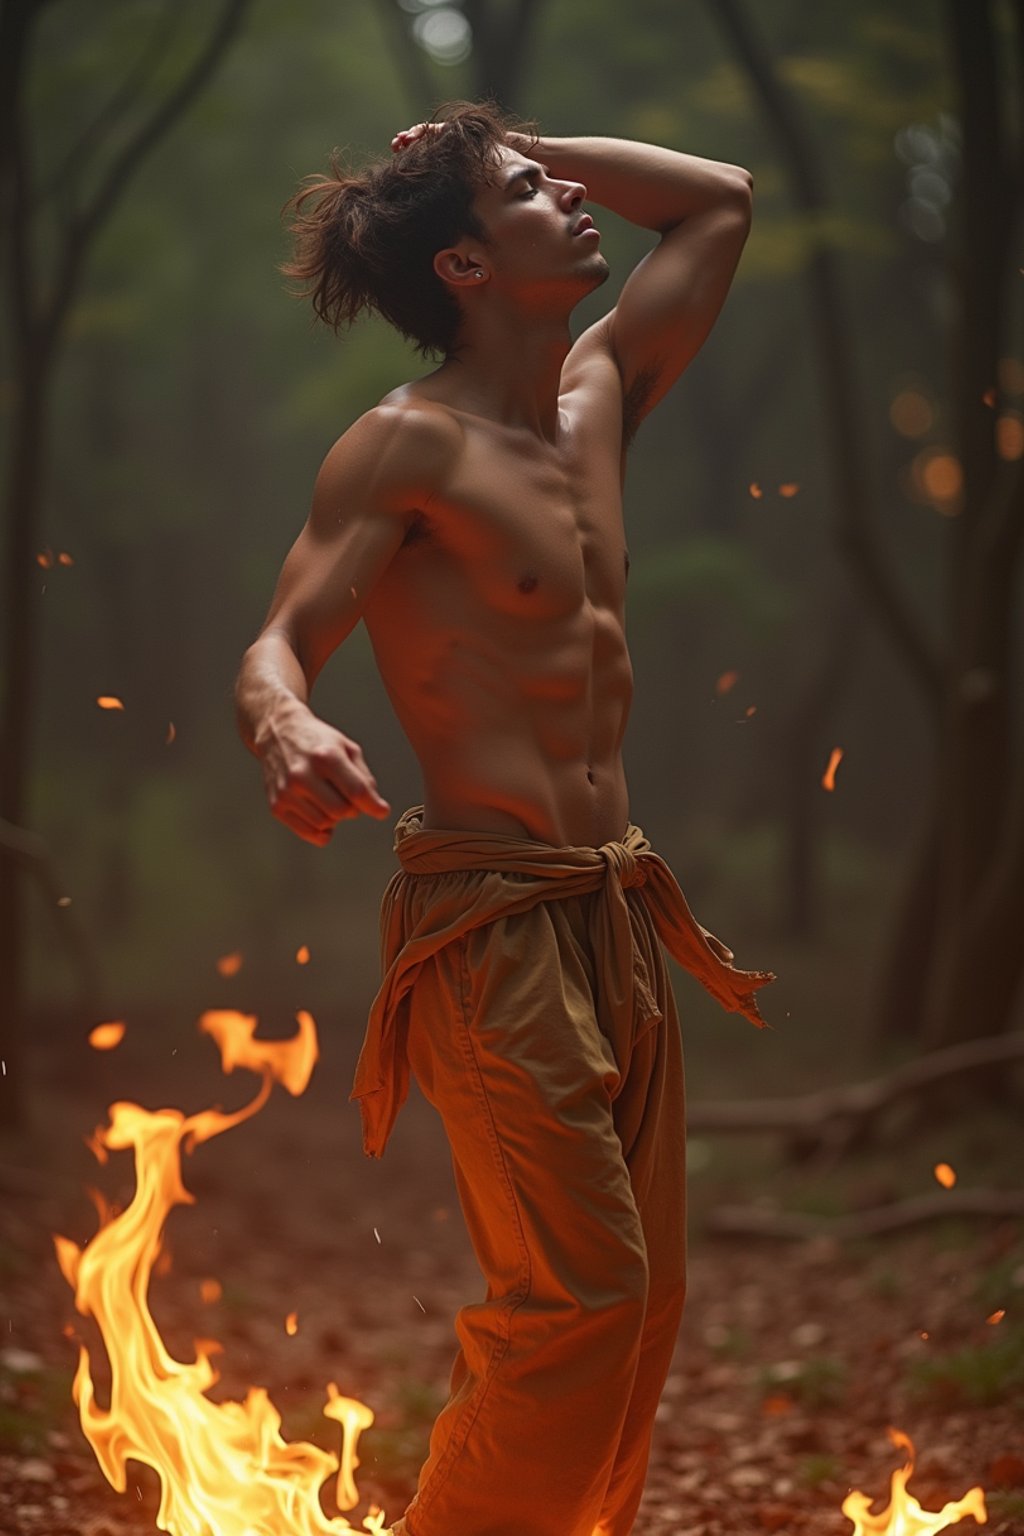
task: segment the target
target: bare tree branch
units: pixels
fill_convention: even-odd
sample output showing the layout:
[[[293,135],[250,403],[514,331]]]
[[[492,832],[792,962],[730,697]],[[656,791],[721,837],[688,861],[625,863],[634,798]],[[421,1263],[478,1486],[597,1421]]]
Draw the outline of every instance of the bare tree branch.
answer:
[[[837,540],[859,574],[867,594],[888,633],[908,663],[934,713],[941,700],[942,660],[887,566],[869,523],[870,497],[863,468],[866,458],[858,439],[856,390],[850,361],[851,349],[834,252],[819,239],[812,255],[808,274],[821,354],[822,375],[828,406],[826,421],[832,459],[834,492],[839,514]],[[767,51],[738,0],[714,0],[711,9],[724,28],[755,89],[769,123],[780,144],[797,206],[810,215],[820,214],[827,204],[821,173],[809,136],[804,130],[790,96],[783,87]]]
[[[80,181],[87,167],[86,158],[93,145],[132,107],[151,78],[180,22],[182,13],[175,0],[171,0],[158,19],[135,65],[70,149],[48,180],[34,195],[33,204],[37,206],[55,194],[70,180]]]
[[[85,253],[101,226],[109,216],[144,157],[160,140],[198,95],[215,70],[239,26],[251,0],[225,0],[218,20],[204,48],[191,67],[140,127],[109,168],[90,204],[75,220],[64,248],[53,288],[53,296],[45,316],[46,328],[51,335],[58,331],[76,292]]]

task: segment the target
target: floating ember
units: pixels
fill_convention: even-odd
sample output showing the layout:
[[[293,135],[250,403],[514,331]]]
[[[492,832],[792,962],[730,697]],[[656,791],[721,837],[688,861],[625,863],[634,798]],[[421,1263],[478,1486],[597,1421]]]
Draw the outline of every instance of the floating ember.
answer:
[[[924,1511],[915,1497],[907,1492],[907,1486],[914,1469],[914,1447],[908,1436],[897,1429],[889,1429],[889,1437],[895,1446],[906,1451],[908,1458],[904,1466],[892,1473],[890,1506],[880,1514],[870,1513],[871,1498],[858,1491],[850,1492],[842,1506],[842,1513],[852,1521],[854,1526],[853,1536],[931,1536],[971,1516],[979,1524],[987,1523],[987,1513],[982,1488],[974,1487],[960,1500],[947,1503],[939,1512]]]
[[[162,1483],[157,1527],[178,1536],[331,1536],[354,1529],[343,1516],[327,1518],[319,1502],[319,1488],[335,1474],[337,1506],[351,1510],[359,1501],[354,1481],[358,1435],[374,1421],[371,1410],[328,1384],[324,1415],[342,1425],[341,1457],[306,1442],[287,1443],[279,1434],[281,1418],[264,1388],[250,1387],[244,1402],[214,1402],[205,1394],[220,1379],[210,1357],[222,1348],[216,1341],[195,1340],[196,1362],[181,1362],[169,1355],[148,1308],[149,1280],[164,1249],[164,1225],[173,1206],[195,1203],[181,1178],[181,1153],[249,1119],[265,1105],[275,1079],[296,1097],[304,1091],[318,1055],[315,1023],[307,1012],[298,1014],[299,1031],[290,1041],[255,1041],[255,1017],[222,1010],[202,1015],[199,1026],[216,1041],[225,1073],[240,1067],[263,1075],[257,1097],[233,1115],[210,1109],[190,1116],[172,1108],[152,1112],[125,1101],[110,1106],[109,1125],[95,1132],[95,1151],[103,1162],[111,1151],[133,1148],[137,1186],[130,1206],[119,1214],[99,1203],[100,1229],[84,1249],[64,1237],[55,1237],[58,1261],[81,1314],[95,1318],[110,1360],[110,1407],[97,1404],[88,1350],[82,1345],[72,1391],[85,1433],[110,1484],[125,1492],[129,1459],[153,1467]],[[363,1520],[364,1530],[383,1536],[385,1515],[374,1509]],[[205,1281],[204,1300],[213,1300],[212,1283]]]

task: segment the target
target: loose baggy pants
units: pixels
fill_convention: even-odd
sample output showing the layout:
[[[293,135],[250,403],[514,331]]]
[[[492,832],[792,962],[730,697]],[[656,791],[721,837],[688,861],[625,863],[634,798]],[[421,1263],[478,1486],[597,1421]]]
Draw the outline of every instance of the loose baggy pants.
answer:
[[[486,1285],[486,1296],[457,1314],[459,1349],[415,1497],[394,1536],[629,1536],[643,1489],[654,1417],[675,1344],[685,1292],[684,1088],[680,1029],[659,933],[671,937],[673,952],[701,955],[693,968],[726,1004],[761,1023],[753,992],[770,974],[734,970],[729,951],[695,923],[671,875],[637,827],[602,849],[559,848],[495,834],[423,831],[419,806],[399,821],[395,845],[405,869],[389,885],[382,911],[383,986],[373,1012],[353,1094],[362,1100],[367,1150],[380,1156],[411,1071],[445,1123],[464,1218]],[[650,908],[641,887],[654,886]]]

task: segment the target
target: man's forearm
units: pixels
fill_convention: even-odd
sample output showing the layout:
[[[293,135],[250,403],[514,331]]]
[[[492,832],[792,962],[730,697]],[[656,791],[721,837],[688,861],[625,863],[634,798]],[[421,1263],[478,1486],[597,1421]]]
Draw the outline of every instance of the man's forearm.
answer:
[[[519,134],[510,138],[514,148],[528,154],[546,166],[552,178],[578,180],[587,186],[587,198],[639,226],[663,233],[693,216],[736,196],[748,196],[752,184],[750,174],[741,167],[638,142],[604,137],[542,138],[536,143]]]
[[[239,731],[247,747],[258,755],[262,740],[273,731],[275,722],[308,707],[309,688],[302,667],[291,646],[282,634],[268,629],[246,652],[239,672],[235,691],[236,715]]]

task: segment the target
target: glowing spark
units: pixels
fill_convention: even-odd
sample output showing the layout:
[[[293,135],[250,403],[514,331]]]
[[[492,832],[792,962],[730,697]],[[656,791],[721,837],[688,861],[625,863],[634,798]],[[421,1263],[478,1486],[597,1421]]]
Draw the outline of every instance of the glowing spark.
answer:
[[[172,744],[176,738],[176,728],[172,720],[168,723],[168,727],[165,739],[165,744],[168,745]]]
[[[994,408],[996,401],[996,389],[991,386],[984,391],[981,397],[982,403],[990,408]]]
[[[791,498],[797,494],[800,488],[798,483],[784,483],[779,486],[779,494],[785,498]]]
[[[53,552],[48,549],[37,553],[36,558],[38,565],[44,569],[48,569],[52,568],[54,561]]]
[[[286,1316],[285,1325],[285,1331],[289,1336],[293,1336],[298,1332],[297,1314],[293,1311]]]
[[[957,1182],[957,1176],[955,1171],[948,1163],[940,1162],[933,1168],[934,1176],[941,1186],[950,1190]]]
[[[111,711],[123,711],[125,707],[121,699],[115,696],[104,696],[97,697],[96,702],[101,709]]]
[[[217,969],[221,976],[228,978],[236,975],[242,967],[243,961],[243,953],[235,951],[221,956],[216,963]]]
[[[1002,1322],[1006,1314],[1004,1309],[998,1309],[986,1318],[987,1324],[994,1326]]]
[[[295,957],[296,963],[300,965],[305,965],[309,963],[310,957],[310,951],[307,945],[301,945],[297,951]]]
[[[729,670],[720,675],[716,681],[716,693],[721,697],[731,691],[739,679],[740,673],[734,670]]]
[[[221,1283],[215,1278],[203,1278],[200,1282],[199,1288],[201,1301],[207,1305],[212,1305],[219,1301],[224,1293]]]
[[[59,564],[64,567],[70,567],[74,565],[73,557],[67,551],[61,551],[57,557]]]
[[[119,1021],[112,1021],[97,1025],[93,1028],[88,1037],[90,1045],[95,1049],[101,1051],[110,1050],[119,1045],[124,1036],[126,1027],[124,1023]]]
[[[835,785],[835,775],[839,765],[843,758],[844,753],[842,748],[837,747],[832,749],[829,761],[821,782],[823,788],[830,792],[834,791]]]
[[[763,491],[759,483],[753,481],[749,486],[749,493],[752,498],[757,499],[761,499],[763,496]]]
[[[72,899],[68,896],[62,896],[57,899],[57,906],[64,908],[70,906],[72,903]]]

